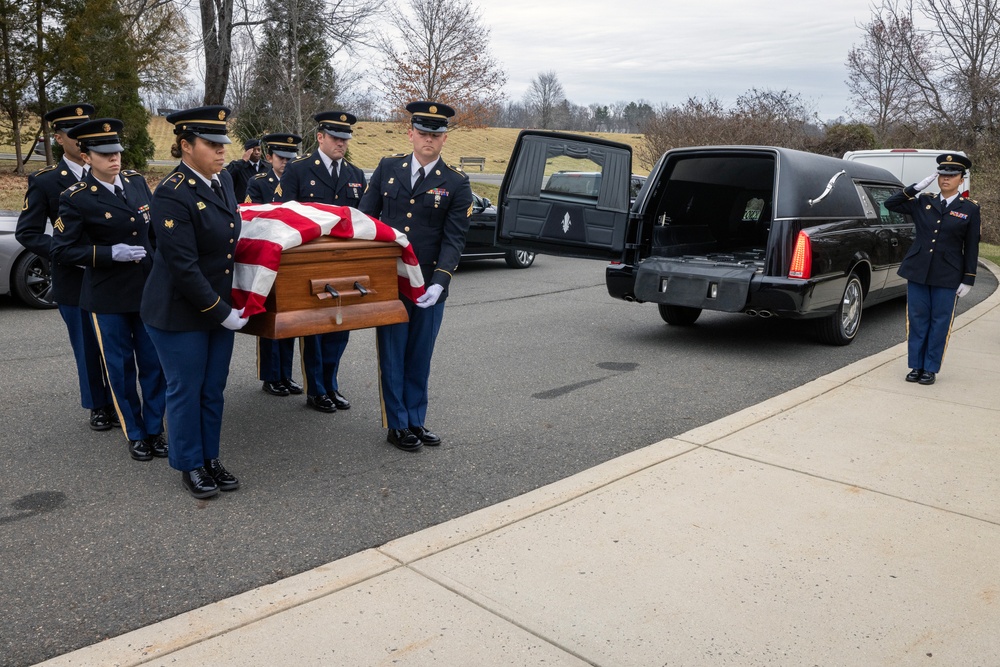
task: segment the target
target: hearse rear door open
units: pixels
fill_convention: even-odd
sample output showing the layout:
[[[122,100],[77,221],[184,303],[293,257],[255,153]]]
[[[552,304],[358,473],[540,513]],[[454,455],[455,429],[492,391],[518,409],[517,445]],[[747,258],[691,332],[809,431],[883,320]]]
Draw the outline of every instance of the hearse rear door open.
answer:
[[[550,254],[612,261],[621,259],[625,246],[630,204],[631,147],[625,144],[571,134],[525,130],[519,134],[499,195],[496,245]]]

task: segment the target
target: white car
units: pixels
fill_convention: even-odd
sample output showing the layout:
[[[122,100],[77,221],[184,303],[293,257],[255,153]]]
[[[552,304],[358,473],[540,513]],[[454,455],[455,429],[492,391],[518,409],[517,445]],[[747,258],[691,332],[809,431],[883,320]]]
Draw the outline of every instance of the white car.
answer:
[[[35,308],[53,308],[57,305],[51,300],[51,280],[48,261],[25,249],[15,238],[15,232],[18,215],[15,211],[0,211],[0,294],[11,294],[29,306]]]

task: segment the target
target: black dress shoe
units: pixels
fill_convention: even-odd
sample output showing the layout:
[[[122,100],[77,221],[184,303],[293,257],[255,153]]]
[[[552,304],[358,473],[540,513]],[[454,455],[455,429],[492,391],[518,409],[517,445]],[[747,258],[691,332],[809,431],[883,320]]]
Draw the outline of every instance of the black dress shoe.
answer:
[[[203,466],[190,471],[185,471],[181,473],[183,486],[192,496],[198,499],[208,498],[215,495],[219,492],[219,488],[212,476]]]
[[[906,382],[918,382],[923,372],[923,369],[912,369],[905,377]]]
[[[119,418],[118,413],[113,404],[104,408],[105,412],[109,415],[111,422],[112,426],[117,428],[122,426]]]
[[[281,380],[281,383],[291,394],[300,395],[303,393],[303,387],[299,384],[290,378],[285,378]]]
[[[162,458],[168,458],[168,443],[161,433],[154,436],[149,436],[144,439],[144,443],[148,446],[153,457]]]
[[[314,408],[316,410],[327,413],[331,413],[336,412],[337,408],[334,404],[330,397],[324,394],[325,395],[313,396],[307,396],[307,406]]]
[[[264,381],[262,384],[262,390],[271,395],[282,397],[289,396],[290,392],[288,388],[284,386],[281,382],[272,382]]]
[[[240,483],[238,479],[223,466],[218,458],[205,461],[205,467],[220,490],[224,492],[236,490],[240,487]]]
[[[350,402],[341,394],[337,391],[335,389],[330,397],[337,409],[342,410],[348,410],[351,406]]]
[[[150,461],[153,457],[152,448],[143,440],[128,440],[128,448],[131,458],[138,461]]]
[[[420,441],[424,446],[439,446],[441,443],[441,438],[434,433],[422,427],[409,426],[409,429]]]
[[[111,429],[112,427],[110,416],[104,408],[92,409],[89,422],[90,428],[95,431],[103,431]]]
[[[936,373],[928,371],[922,371],[918,381],[922,385],[931,385],[935,383],[936,379]]]
[[[407,429],[388,429],[387,442],[401,450],[410,452],[418,450],[423,446],[419,438]]]

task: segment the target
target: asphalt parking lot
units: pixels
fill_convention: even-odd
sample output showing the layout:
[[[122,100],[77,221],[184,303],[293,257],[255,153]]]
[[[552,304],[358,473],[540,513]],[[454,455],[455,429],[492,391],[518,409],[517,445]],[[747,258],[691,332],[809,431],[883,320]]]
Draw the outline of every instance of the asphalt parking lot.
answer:
[[[614,301],[605,293],[602,263],[540,257],[532,268],[514,272],[497,260],[464,265],[455,280],[434,362],[428,425],[445,438],[444,446],[410,455],[386,445],[379,421],[373,332],[353,332],[340,376],[342,388],[355,407],[330,416],[306,409],[302,398],[265,395],[254,377],[254,339],[239,335],[227,392],[222,460],[243,480],[242,490],[206,501],[191,500],[164,461],[137,463],[128,458],[122,434],[90,432],[78,400],[68,342],[57,312],[28,310],[7,299],[0,301],[0,335],[5,342],[1,363],[7,381],[0,388],[0,473],[6,482],[0,494],[0,614],[5,619],[0,637],[0,665],[26,665],[305,570],[516,495],[747,407],[904,340],[903,304],[900,300],[866,311],[859,339],[843,349],[819,345],[804,324],[708,313],[690,330],[666,327],[653,307]],[[983,273],[973,293],[959,304],[965,309],[997,288],[995,280]]]

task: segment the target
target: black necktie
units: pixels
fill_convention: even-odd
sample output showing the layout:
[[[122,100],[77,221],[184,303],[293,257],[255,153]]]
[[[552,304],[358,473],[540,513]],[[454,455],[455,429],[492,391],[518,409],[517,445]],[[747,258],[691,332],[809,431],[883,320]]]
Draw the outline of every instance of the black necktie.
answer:
[[[219,199],[225,203],[228,203],[225,197],[219,181],[213,178],[211,186],[216,195],[220,198]]]
[[[422,166],[418,170],[417,178],[413,185],[412,190],[415,193],[423,181],[425,176],[424,169]]]
[[[119,186],[115,185],[115,194],[122,202],[127,204],[127,202],[123,189]]]
[[[334,183],[336,183],[339,179],[339,162],[332,162],[330,170]]]

